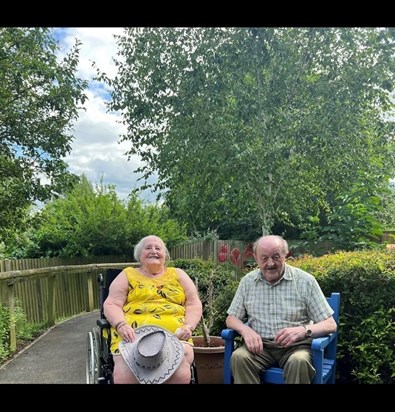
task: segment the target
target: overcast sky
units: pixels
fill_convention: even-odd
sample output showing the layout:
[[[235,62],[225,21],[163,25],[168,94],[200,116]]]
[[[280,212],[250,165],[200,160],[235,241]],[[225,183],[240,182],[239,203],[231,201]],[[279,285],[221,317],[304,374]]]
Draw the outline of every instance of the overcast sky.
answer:
[[[74,133],[75,139],[72,144],[72,153],[65,159],[69,165],[70,171],[79,175],[84,173],[93,184],[99,183],[102,176],[106,185],[111,184],[115,185],[119,198],[126,199],[133,189],[140,186],[142,182],[136,182],[139,175],[132,172],[142,164],[137,156],[128,161],[125,153],[130,147],[130,143],[118,143],[120,134],[124,132],[124,127],[116,121],[120,119],[112,113],[106,113],[105,99],[109,97],[104,91],[102,85],[90,81],[90,86],[87,92],[88,99],[85,105],[86,111],[81,111],[80,116],[74,127]],[[75,43],[76,38],[82,42],[77,76],[84,79],[91,80],[95,73],[91,66],[93,60],[103,72],[112,77],[117,72],[111,58],[116,57],[116,46],[113,34],[122,34],[123,28],[90,27],[86,28],[67,28],[61,27],[54,30],[55,37],[60,43],[64,53],[69,53],[71,48]],[[156,196],[147,191],[140,196],[149,201],[154,201]]]

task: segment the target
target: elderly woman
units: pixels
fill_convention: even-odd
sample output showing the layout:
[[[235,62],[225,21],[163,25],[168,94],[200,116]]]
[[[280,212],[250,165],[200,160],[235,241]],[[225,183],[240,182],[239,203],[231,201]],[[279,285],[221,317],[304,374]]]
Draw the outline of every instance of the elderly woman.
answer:
[[[156,325],[166,329],[172,333],[176,333],[184,348],[184,356],[181,364],[176,371],[165,383],[190,383],[191,375],[191,366],[194,356],[191,336],[202,315],[202,305],[195,284],[183,269],[166,267],[166,261],[170,258],[168,250],[162,239],[156,236],[146,236],[134,248],[134,257],[140,264],[139,268],[126,267],[112,282],[109,289],[109,294],[103,306],[105,316],[112,326],[111,331],[111,350],[114,361],[114,383],[140,383],[120,354],[119,344],[122,340],[133,343],[136,339],[135,329],[145,325]]]

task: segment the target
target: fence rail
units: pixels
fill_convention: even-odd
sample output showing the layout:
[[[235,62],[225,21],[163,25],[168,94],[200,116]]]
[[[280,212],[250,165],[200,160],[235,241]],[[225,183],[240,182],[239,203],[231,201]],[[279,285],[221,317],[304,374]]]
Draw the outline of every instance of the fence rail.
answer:
[[[49,267],[53,267],[75,265],[83,265],[95,263],[107,263],[111,262],[118,263],[131,261],[133,260],[131,256],[107,255],[103,256],[83,257],[65,258],[58,257],[48,258],[13,259],[0,260],[0,273],[15,270],[20,270],[35,269]]]
[[[124,262],[120,263],[111,263],[49,267],[36,269],[16,270],[0,273],[0,304],[8,307],[10,311],[10,327],[9,334],[11,351],[16,350],[16,333],[14,320],[16,303],[20,304],[26,316],[28,322],[37,324],[54,325],[56,321],[62,319],[85,312],[90,312],[99,307],[99,285],[96,278],[100,273],[104,273],[109,268],[123,268],[127,266],[137,266],[137,262]]]

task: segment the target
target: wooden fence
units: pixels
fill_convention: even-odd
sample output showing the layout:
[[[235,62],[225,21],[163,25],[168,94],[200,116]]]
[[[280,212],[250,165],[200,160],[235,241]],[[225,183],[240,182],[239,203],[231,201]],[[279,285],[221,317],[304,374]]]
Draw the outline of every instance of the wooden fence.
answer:
[[[200,258],[206,260],[213,260],[219,264],[227,263],[241,267],[253,260],[251,253],[252,243],[238,240],[207,240],[188,242],[175,247],[169,248],[170,255],[172,259],[182,258],[187,259]],[[67,258],[46,258],[26,259],[10,260],[12,259],[0,260],[0,272],[5,272],[15,270],[22,270],[73,265],[81,265],[107,263],[120,263],[133,261],[132,255],[128,256],[107,255],[105,256]],[[395,231],[385,231],[381,237],[381,243],[395,243]]]
[[[172,259],[182,258],[183,259],[189,259],[198,258],[206,260],[212,260],[217,264],[227,264],[233,266],[238,276],[244,268],[253,262],[252,251],[252,243],[239,240],[211,240],[197,241],[183,244],[169,249],[169,252]]]
[[[79,257],[67,258],[56,257],[50,258],[13,259],[0,260],[0,272],[5,272],[15,270],[22,270],[43,268],[73,265],[85,265],[95,263],[115,263],[128,262],[133,260],[131,256],[104,255],[106,256]]]
[[[251,244],[247,242],[238,240],[204,240],[200,241],[189,242],[169,249],[170,255],[172,259],[182,258],[187,259],[200,258],[206,260],[212,260],[219,264],[231,264],[237,268],[241,268],[252,259],[250,252]],[[107,256],[78,257],[72,258],[62,258],[58,257],[50,258],[11,259],[0,260],[0,273],[12,271],[58,267],[74,265],[82,265],[108,263],[117,263],[130,262],[134,260],[131,255],[129,256],[105,255]]]
[[[17,270],[0,273],[0,304],[7,306],[10,310],[10,320],[15,319],[15,305],[20,304],[28,322],[50,326],[54,325],[56,321],[85,312],[89,312],[99,307],[99,286],[97,279],[99,273],[105,273],[108,268],[122,268],[128,266],[137,266],[136,262],[125,262],[121,263],[112,263],[62,266],[23,270]],[[16,338],[15,321],[11,321],[9,333],[11,350],[14,351],[16,347]]]
[[[128,266],[138,266],[127,257],[115,256],[65,259],[61,258],[6,260],[0,261],[0,304],[6,306],[10,309],[11,319],[15,312],[15,303],[20,304],[29,323],[39,324],[54,325],[56,321],[85,312],[89,312],[99,307],[99,286],[97,280],[99,273],[105,273],[108,268],[122,268]],[[203,240],[184,244],[169,249],[171,259],[187,259],[200,258],[206,260],[212,260],[216,263],[230,265],[234,270],[235,276],[239,277],[245,267],[254,264],[252,254],[252,243],[236,240]],[[10,335],[11,351],[16,349],[16,338],[15,323],[10,321]],[[383,236],[382,243],[395,243],[393,236],[395,232],[388,232]]]
[[[52,327],[56,321],[87,311],[91,311],[99,306],[99,288],[96,279],[100,271],[104,271],[110,267],[124,267],[130,264],[127,257],[121,256],[108,256],[99,257],[57,258],[22,259],[16,260],[9,259],[0,261],[0,305],[6,305],[10,310],[11,320],[15,315],[15,305],[17,304],[21,306],[28,322],[35,324],[45,324]],[[11,321],[9,334],[11,350],[15,350],[16,341],[15,322]]]

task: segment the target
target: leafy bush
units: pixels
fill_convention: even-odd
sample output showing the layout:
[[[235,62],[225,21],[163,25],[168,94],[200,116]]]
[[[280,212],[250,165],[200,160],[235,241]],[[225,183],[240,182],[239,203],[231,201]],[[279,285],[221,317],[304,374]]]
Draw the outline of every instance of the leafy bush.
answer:
[[[10,353],[9,342],[9,310],[3,305],[1,305],[0,308],[0,363],[8,357]]]
[[[14,313],[11,315],[8,307],[4,305],[0,306],[0,363],[8,359],[12,353],[9,340],[9,331],[11,325],[15,325],[17,344],[17,348],[23,345],[23,343],[33,340],[38,335],[45,329],[45,325],[41,324],[32,324],[27,321],[25,313],[24,313],[20,302],[17,299],[14,304]]]
[[[201,259],[176,259],[168,265],[178,267],[184,270],[194,281],[198,288],[199,293],[203,306],[203,318],[208,328],[211,335],[219,335],[225,326],[225,320],[227,316],[226,311],[230,305],[237,288],[238,282],[234,277],[233,272],[224,266],[217,265],[210,261],[205,261]]]
[[[390,251],[376,251],[342,252],[326,255],[316,258],[306,256],[293,260],[292,264],[313,274],[317,279],[326,296],[334,291],[341,292],[341,303],[338,348],[338,362],[337,367],[338,383],[395,383],[395,328],[394,324],[395,292],[395,253]]]
[[[361,324],[355,326],[353,335],[348,343],[349,351],[354,362],[352,362],[352,372],[358,381],[365,383],[391,383],[395,377],[395,366],[394,347],[395,325],[394,320],[395,308],[386,309],[381,308],[374,312],[368,317],[362,320]]]

